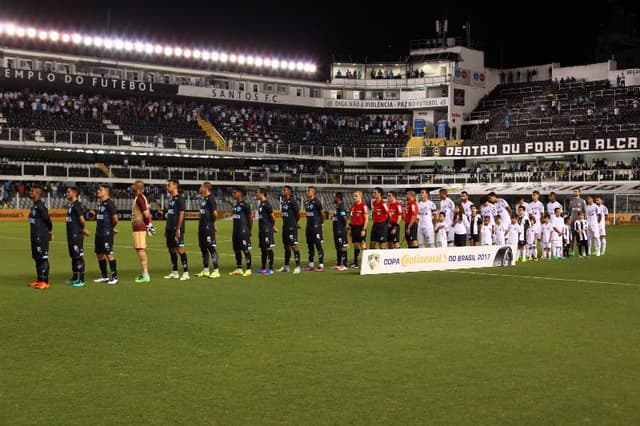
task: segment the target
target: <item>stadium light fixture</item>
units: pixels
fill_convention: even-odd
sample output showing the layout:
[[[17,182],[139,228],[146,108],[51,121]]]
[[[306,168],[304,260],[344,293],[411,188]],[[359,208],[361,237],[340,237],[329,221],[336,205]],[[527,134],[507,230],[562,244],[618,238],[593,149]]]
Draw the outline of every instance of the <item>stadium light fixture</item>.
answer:
[[[21,26],[11,22],[0,22],[0,34],[9,37],[36,39],[42,42],[60,43],[73,43],[74,45],[112,50],[131,52],[142,54],[202,60],[207,61],[219,61],[223,63],[228,62],[242,66],[261,67],[270,67],[275,70],[284,70],[308,73],[314,73],[317,69],[315,64],[303,61],[279,59],[238,53],[228,53],[150,43],[143,40],[132,40],[104,37],[93,34],[86,34],[74,32],[69,33],[59,32],[55,30],[26,26]]]

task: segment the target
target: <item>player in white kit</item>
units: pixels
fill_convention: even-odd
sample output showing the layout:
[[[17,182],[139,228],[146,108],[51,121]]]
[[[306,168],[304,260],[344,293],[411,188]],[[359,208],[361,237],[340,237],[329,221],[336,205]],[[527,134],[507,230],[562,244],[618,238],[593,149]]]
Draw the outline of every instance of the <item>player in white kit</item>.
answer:
[[[503,246],[506,244],[506,240],[505,240],[507,232],[507,228],[508,224],[505,225],[502,221],[502,217],[498,215],[495,219],[494,234],[494,240],[495,244],[499,246]]]
[[[599,221],[600,227],[600,233],[601,247],[600,254],[603,255],[605,254],[607,245],[606,232],[606,220],[609,213],[608,209],[604,203],[602,197],[595,197],[595,203],[600,207],[602,216],[600,223]]]
[[[482,226],[480,230],[480,235],[481,245],[485,246],[489,246],[493,244],[494,229],[495,225],[490,222],[490,218],[488,216],[483,218],[483,222]]]
[[[542,259],[551,259],[552,244],[552,240],[553,226],[550,221],[550,216],[546,212],[543,217],[543,222],[541,226],[541,239],[543,252]]]
[[[501,216],[504,222],[508,221],[512,214],[512,210],[507,201],[502,198],[498,198],[495,192],[490,192],[488,195],[489,201],[494,205],[496,209],[496,213]]]
[[[592,196],[587,196],[586,201],[585,215],[588,225],[588,235],[589,247],[587,255],[592,254],[596,256],[600,256],[601,241],[600,240],[600,222],[602,218],[601,208],[595,204]],[[594,250],[591,250],[593,246]]]
[[[554,259],[559,259],[563,258],[563,236],[565,232],[565,228],[564,219],[562,216],[560,209],[556,209],[555,214],[551,219],[551,223],[553,228],[553,231],[551,239],[552,255]]]
[[[540,223],[536,219],[534,215],[529,215],[529,219],[530,225],[527,231],[526,239],[527,245],[527,254],[528,258],[532,260],[537,261],[537,244],[540,237],[541,230]]]
[[[446,221],[446,216],[444,212],[440,212],[438,216],[438,221],[435,226],[436,238],[436,243],[437,247],[448,247],[448,235],[450,227]]]
[[[517,216],[514,215],[511,219],[510,223],[507,229],[507,244],[511,246],[518,246],[518,239],[520,228],[518,222]]]
[[[420,200],[418,203],[418,245],[420,248],[429,247],[434,247],[435,242],[434,225],[433,223],[434,219],[434,215],[437,211],[436,205],[429,198],[429,192],[425,189],[420,190]]]
[[[527,205],[527,209],[528,215],[533,215],[535,218],[537,223],[541,223],[545,208],[543,204],[539,199],[540,195],[539,191],[535,190],[532,193],[532,201]]]
[[[471,208],[474,204],[469,200],[468,193],[467,191],[462,191],[460,195],[460,205],[462,206],[464,213],[467,217],[468,218],[470,218],[472,214]]]
[[[446,221],[448,226],[448,245],[453,246],[454,237],[453,224],[455,212],[455,205],[453,201],[448,197],[448,191],[443,188],[439,190],[440,204],[440,212],[445,214]]]

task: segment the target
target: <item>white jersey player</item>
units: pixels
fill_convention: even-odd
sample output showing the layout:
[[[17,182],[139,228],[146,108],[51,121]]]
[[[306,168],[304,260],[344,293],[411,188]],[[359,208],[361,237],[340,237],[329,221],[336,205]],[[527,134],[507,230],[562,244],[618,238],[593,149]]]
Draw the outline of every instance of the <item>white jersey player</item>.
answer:
[[[429,194],[427,190],[424,189],[420,191],[420,200],[418,203],[418,243],[420,248],[429,247],[434,247],[435,241],[433,218],[434,214],[437,213],[437,206],[429,198]]]
[[[488,194],[489,201],[495,206],[497,215],[501,215],[503,222],[507,222],[510,218],[512,214],[512,210],[508,203],[502,198],[497,198],[495,191]]]
[[[453,245],[454,236],[453,227],[453,221],[455,213],[455,205],[453,201],[449,198],[447,190],[443,188],[439,190],[440,204],[440,213],[445,213],[445,219],[449,228],[448,231],[448,242]]]
[[[511,246],[518,246],[518,239],[520,228],[517,221],[517,217],[513,217],[511,220],[509,225],[507,229],[507,244]]]
[[[495,229],[495,225],[491,223],[489,217],[484,217],[482,225],[480,231],[480,241],[482,246],[488,246],[492,245],[494,236]]]
[[[494,241],[496,245],[500,246],[504,246],[506,243],[506,239],[507,229],[505,225],[502,221],[502,217],[498,216],[495,221],[494,232]]]
[[[531,215],[529,217],[530,225],[527,230],[526,241],[527,243],[528,257],[533,260],[537,260],[537,243],[540,238],[541,228],[540,223],[536,221],[535,216]]]
[[[556,214],[551,218],[551,222],[553,231],[551,238],[551,244],[552,254],[553,258],[557,259],[563,257],[563,238],[565,229],[564,218],[563,218],[560,210],[556,210]]]
[[[462,206],[464,214],[469,218],[471,217],[472,213],[471,208],[474,204],[469,200],[467,191],[462,191],[460,195],[460,205]]]
[[[488,200],[486,200],[481,206],[480,210],[480,214],[483,218],[485,217],[489,217],[490,219],[490,223],[493,224],[495,223],[495,218],[497,215],[496,209],[494,205]],[[509,223],[504,221],[503,221],[503,223]]]
[[[549,195],[549,200],[546,206],[547,210],[547,212],[551,218],[555,216],[555,210],[556,208],[560,208],[561,213],[563,210],[563,206],[556,200],[556,196],[557,197],[555,192],[551,192]]]
[[[600,207],[602,216],[600,223],[600,228],[601,252],[600,250],[601,255],[604,255],[606,250],[607,245],[606,232],[606,221],[609,213],[608,209],[604,203],[602,197],[595,197],[595,203]]]
[[[543,218],[543,222],[541,226],[541,240],[543,251],[543,259],[550,259],[551,257],[552,247],[551,249],[552,242],[553,226],[550,221],[550,218],[548,214],[545,214]]]
[[[444,212],[440,212],[438,216],[438,221],[435,226],[436,237],[436,241],[437,247],[448,247],[448,235],[450,228],[449,224],[446,221],[446,216]]]
[[[589,252],[598,256],[600,256],[601,241],[600,240],[600,222],[602,218],[601,208],[595,204],[592,196],[587,196],[586,201],[585,215],[588,225],[588,230]],[[593,246],[594,250],[591,250]]]
[[[527,211],[528,215],[533,215],[535,218],[537,223],[541,223],[545,208],[542,202],[539,201],[540,195],[539,191],[535,190],[532,194],[532,202],[528,203],[528,207]]]

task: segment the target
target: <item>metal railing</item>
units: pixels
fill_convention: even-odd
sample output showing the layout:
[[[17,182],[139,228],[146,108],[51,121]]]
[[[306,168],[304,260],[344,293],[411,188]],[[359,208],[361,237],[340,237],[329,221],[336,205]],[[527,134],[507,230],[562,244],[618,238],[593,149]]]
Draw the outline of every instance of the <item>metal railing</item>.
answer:
[[[170,178],[178,178],[182,183],[209,181],[213,182],[251,184],[267,184],[272,187],[287,184],[294,186],[314,184],[325,186],[377,186],[406,187],[422,185],[484,184],[561,182],[583,182],[618,181],[622,182],[638,180],[640,176],[640,169],[599,169],[529,172],[525,171],[505,172],[417,172],[378,174],[365,170],[339,174],[335,173],[309,174],[267,173],[266,171],[244,170],[226,170],[194,168],[134,167],[111,167],[116,177],[106,180],[129,182],[135,179],[142,179],[149,182],[164,182]],[[13,168],[0,167],[0,176],[23,179],[27,181],[36,180],[46,181],[69,180],[90,182],[106,178],[94,165],[45,164],[33,162],[20,162],[12,164]],[[15,175],[17,165],[20,173]]]

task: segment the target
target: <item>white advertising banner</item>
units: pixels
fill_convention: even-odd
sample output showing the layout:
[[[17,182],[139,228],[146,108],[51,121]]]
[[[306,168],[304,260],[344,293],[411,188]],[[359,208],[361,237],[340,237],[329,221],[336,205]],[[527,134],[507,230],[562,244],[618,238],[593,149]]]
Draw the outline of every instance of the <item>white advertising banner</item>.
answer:
[[[432,98],[385,100],[364,100],[358,99],[346,100],[302,97],[271,93],[242,91],[236,90],[180,85],[178,89],[178,95],[183,96],[214,99],[218,100],[273,104],[291,105],[322,108],[359,109],[405,109],[428,108],[445,107],[449,105],[448,97]]]
[[[418,249],[366,250],[363,253],[360,271],[361,275],[381,274],[428,271],[437,271],[457,269],[479,268],[515,265],[515,254],[518,247],[512,246],[467,246],[463,247],[427,248]]]

